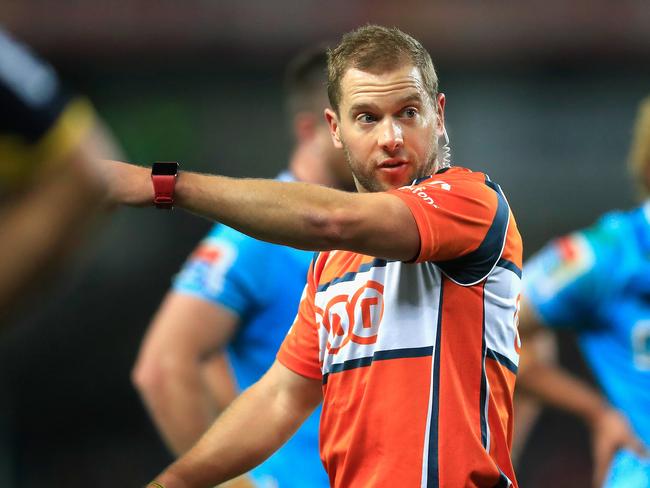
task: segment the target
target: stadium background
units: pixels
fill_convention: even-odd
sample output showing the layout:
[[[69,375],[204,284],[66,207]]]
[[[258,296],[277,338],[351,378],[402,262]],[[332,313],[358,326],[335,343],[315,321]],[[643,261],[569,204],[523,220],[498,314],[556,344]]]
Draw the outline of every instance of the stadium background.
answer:
[[[650,4],[643,0],[480,2],[465,0],[445,3],[405,0],[398,2],[253,0],[247,2],[124,0],[103,1],[2,0],[0,23],[53,62],[70,87],[89,95],[125,149],[127,160],[147,164],[154,160],[180,160],[185,169],[239,176],[274,176],[285,164],[291,142],[283,112],[281,88],[283,64],[302,46],[337,37],[343,32],[368,21],[401,27],[422,41],[433,55],[447,100],[447,120],[454,163],[484,170],[506,190],[521,227],[527,257],[550,238],[594,221],[604,210],[632,206],[636,198],[625,167],[636,104],[650,89]],[[130,384],[130,372],[142,334],[174,274],[210,223],[183,212],[120,209],[107,219],[81,254],[71,261],[50,290],[30,297],[0,336],[0,486],[8,488],[139,486],[170,460]],[[570,416],[548,411],[534,431],[517,469],[521,486],[589,486],[589,447],[586,430]],[[562,338],[560,354],[579,374],[586,374],[570,339]]]

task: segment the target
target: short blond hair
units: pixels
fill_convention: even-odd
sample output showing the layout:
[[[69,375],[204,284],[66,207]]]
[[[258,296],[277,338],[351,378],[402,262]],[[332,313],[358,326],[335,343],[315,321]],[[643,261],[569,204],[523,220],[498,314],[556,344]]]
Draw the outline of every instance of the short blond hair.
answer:
[[[431,96],[434,103],[438,92],[438,80],[432,60],[426,49],[414,38],[395,27],[386,27],[375,25],[366,25],[344,35],[339,43],[334,49],[328,50],[328,94],[331,107],[338,113],[341,96],[341,81],[348,69],[355,68],[372,72],[392,69],[398,67],[405,62],[409,62],[420,71],[426,90]]]
[[[650,95],[640,102],[634,129],[629,159],[629,167],[640,192],[643,197],[650,196]]]

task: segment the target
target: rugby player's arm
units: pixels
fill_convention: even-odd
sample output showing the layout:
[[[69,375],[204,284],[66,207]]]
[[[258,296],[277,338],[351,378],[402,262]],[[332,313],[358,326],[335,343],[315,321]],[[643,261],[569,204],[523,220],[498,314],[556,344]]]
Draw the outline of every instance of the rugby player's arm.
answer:
[[[404,261],[413,260],[419,252],[420,238],[415,220],[406,204],[398,197],[384,192],[372,193],[350,193],[305,183],[290,183],[259,179],[238,179],[187,172],[180,172],[176,186],[176,205],[189,211],[225,224],[258,239],[308,250],[348,250],[368,255]],[[149,169],[121,163],[113,162],[109,169],[111,198],[117,203],[139,206],[151,205],[153,194]]]
[[[220,410],[224,409],[236,396],[234,381],[228,370],[226,359],[220,351],[234,333],[239,321],[237,316],[224,307],[197,297],[172,291],[165,297],[144,338],[132,375],[132,379],[161,436],[171,451],[178,456],[187,451],[208,428]]]
[[[109,154],[115,154],[116,148],[108,132],[98,123],[55,169],[36,176],[35,182],[11,195],[0,204],[0,240],[2,247],[0,258],[0,316],[9,313],[29,288],[35,287],[40,279],[48,275],[79,243],[103,206],[105,195],[105,187],[97,166],[99,160]]]
[[[276,361],[264,376],[235,400],[229,408],[221,415],[193,448],[159,475],[155,480],[166,488],[208,488],[244,473],[262,462],[286,442],[322,400],[322,381],[304,377],[295,373]],[[156,486],[153,482],[150,487]]]
[[[517,387],[538,398],[548,405],[556,407],[574,414],[585,420],[589,425],[593,425],[610,407],[601,394],[585,382],[577,378],[556,364],[549,358],[553,356],[544,350],[551,343],[548,336],[552,334],[542,323],[523,296],[521,302],[519,330],[522,344],[517,382]]]
[[[633,432],[624,416],[612,407],[598,391],[584,381],[576,377],[549,359],[554,356],[544,349],[549,348],[548,331],[536,315],[531,305],[522,297],[521,304],[519,330],[522,342],[517,382],[517,388],[535,397],[547,405],[555,407],[573,414],[583,419],[591,431],[594,462],[594,486],[601,486],[604,480],[613,457],[617,450],[624,447],[632,450],[641,455],[646,455],[642,444]]]
[[[217,414],[221,413],[229,406],[239,393],[236,379],[233,373],[231,364],[226,353],[222,350],[213,353],[203,361],[201,371],[202,377],[210,395]],[[228,313],[227,309],[222,309]]]

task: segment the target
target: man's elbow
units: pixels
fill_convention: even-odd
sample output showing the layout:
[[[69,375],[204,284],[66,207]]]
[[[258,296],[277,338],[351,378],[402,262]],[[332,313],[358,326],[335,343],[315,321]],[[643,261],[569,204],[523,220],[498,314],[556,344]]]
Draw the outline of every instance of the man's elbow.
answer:
[[[350,209],[337,208],[324,211],[316,212],[312,213],[307,216],[307,221],[312,229],[312,233],[319,249],[324,250],[347,249],[354,240],[359,227],[359,222],[355,218],[354,211]]]
[[[135,388],[142,396],[147,397],[159,389],[163,381],[162,379],[163,375],[161,369],[157,363],[145,357],[139,357],[135,365],[131,371],[131,380],[132,384]]]
[[[158,398],[165,397],[166,393],[172,386],[175,381],[179,381],[182,377],[186,368],[182,365],[182,360],[171,355],[161,354],[142,354],[138,359],[134,367],[131,372],[131,382],[146,402],[154,401]]]

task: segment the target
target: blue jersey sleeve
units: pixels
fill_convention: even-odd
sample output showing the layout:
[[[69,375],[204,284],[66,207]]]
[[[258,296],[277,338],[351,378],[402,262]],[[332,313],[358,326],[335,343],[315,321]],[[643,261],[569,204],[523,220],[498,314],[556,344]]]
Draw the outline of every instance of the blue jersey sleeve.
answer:
[[[527,302],[537,313],[546,325],[553,327],[573,327],[577,328],[588,327],[595,323],[594,319],[601,305],[605,301],[607,290],[606,285],[608,276],[612,274],[613,247],[607,234],[598,229],[592,229],[578,232],[551,242],[525,264],[523,274],[523,292]]]
[[[173,287],[174,291],[192,295],[228,308],[242,319],[253,310],[262,306],[270,300],[274,291],[263,263],[268,259],[270,245],[252,238],[226,226],[218,224],[211,231],[199,244],[174,280]]]

